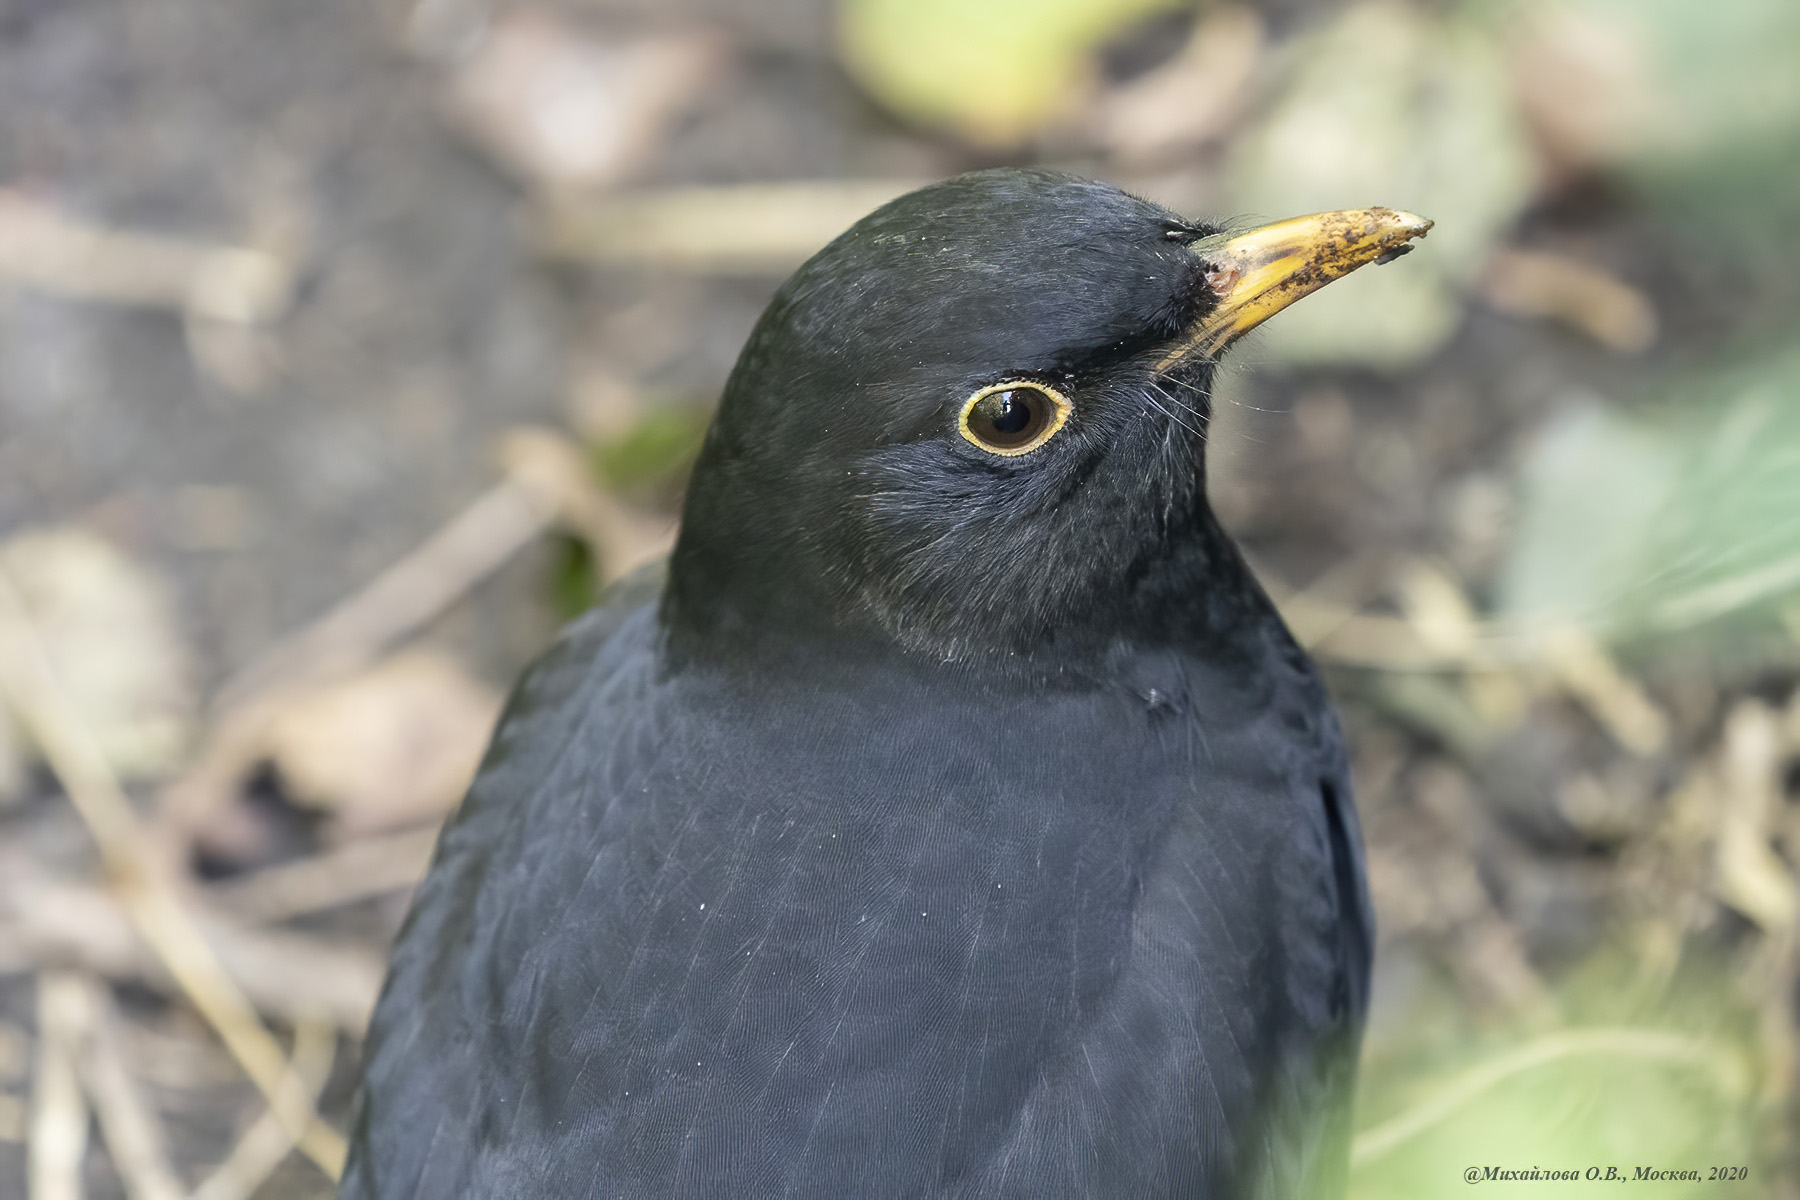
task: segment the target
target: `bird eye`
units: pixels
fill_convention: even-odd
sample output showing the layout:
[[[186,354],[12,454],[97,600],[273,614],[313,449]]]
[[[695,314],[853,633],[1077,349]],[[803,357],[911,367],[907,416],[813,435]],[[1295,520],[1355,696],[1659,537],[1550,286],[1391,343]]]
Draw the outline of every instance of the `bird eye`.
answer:
[[[1017,456],[1038,449],[1064,425],[1073,407],[1064,396],[1042,385],[1015,381],[993,385],[976,393],[964,404],[959,424],[962,435],[981,449],[1000,456]]]

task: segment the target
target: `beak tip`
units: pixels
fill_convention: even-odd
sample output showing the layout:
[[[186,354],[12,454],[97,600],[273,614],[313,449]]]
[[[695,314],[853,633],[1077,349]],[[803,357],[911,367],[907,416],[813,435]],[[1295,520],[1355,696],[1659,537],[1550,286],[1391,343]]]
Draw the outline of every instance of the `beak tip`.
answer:
[[[1436,225],[1433,220],[1402,210],[1381,209],[1376,211],[1383,213],[1391,223],[1394,232],[1406,238],[1421,237]]]

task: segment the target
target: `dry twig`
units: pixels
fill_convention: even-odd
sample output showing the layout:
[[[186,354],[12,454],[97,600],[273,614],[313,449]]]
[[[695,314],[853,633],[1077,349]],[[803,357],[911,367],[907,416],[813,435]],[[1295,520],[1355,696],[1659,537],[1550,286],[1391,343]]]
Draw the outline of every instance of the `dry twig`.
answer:
[[[354,1036],[365,1027],[382,979],[383,957],[371,947],[338,943],[295,931],[254,928],[232,919],[197,898],[190,898],[187,912],[232,979],[237,980],[256,1010],[289,1022],[320,1013]],[[7,863],[0,889],[0,945],[6,965],[25,969],[42,962],[66,965],[111,978],[134,981],[165,992],[179,992],[179,985],[157,954],[138,935],[124,903],[107,889],[55,879],[16,862]]]
[[[1613,660],[1592,637],[1571,625],[1553,631],[1544,638],[1545,664],[1566,692],[1580,703],[1624,747],[1635,754],[1650,755],[1661,749],[1668,739],[1668,720],[1636,683],[1621,671]]]
[[[0,1093],[0,1142],[20,1142],[25,1140],[27,1127],[27,1113],[25,1104],[18,1096]]]
[[[285,700],[304,688],[347,674],[434,617],[546,529],[554,510],[510,479],[489,490],[422,545],[359,592],[268,653],[221,690],[212,729],[190,768],[163,789],[159,798],[164,854],[172,857],[189,832],[202,826],[210,814],[227,804],[262,753],[266,728]]]
[[[293,1052],[283,1084],[283,1096],[288,1112],[279,1114],[273,1106],[248,1127],[227,1158],[193,1193],[191,1200],[241,1200],[253,1194],[295,1146],[291,1131],[313,1107],[330,1073],[336,1046],[336,1029],[328,1022],[303,1020],[296,1023]]]
[[[674,538],[674,522],[666,517],[649,515],[631,508],[597,486],[589,459],[580,446],[563,434],[540,428],[520,428],[509,431],[501,441],[501,456],[510,477],[554,505],[561,521],[590,546],[605,583],[615,580],[670,551]]]
[[[630,512],[594,488],[579,465],[579,453],[565,438],[542,431],[516,431],[504,441],[507,475],[408,555],[304,629],[272,649],[220,689],[213,728],[191,767],[162,791],[160,808],[173,833],[195,829],[230,796],[264,750],[264,734],[274,713],[298,691],[352,673],[436,617],[559,520],[594,542],[597,555],[614,575],[665,549],[671,532],[665,524]]]
[[[348,904],[412,886],[423,876],[438,838],[436,827],[362,838],[317,855],[238,876],[206,888],[216,908],[253,922],[275,922]]]
[[[29,1141],[29,1193],[31,1200],[79,1200],[83,1193],[81,1170],[87,1147],[89,1116],[77,1071],[82,1045],[91,1021],[86,992],[76,976],[58,970],[39,973],[37,1002],[38,1046]]]
[[[169,1163],[159,1122],[126,1069],[120,1037],[117,1011],[105,986],[92,976],[70,975],[85,994],[84,1004],[93,1017],[81,1064],[81,1073],[111,1158],[131,1200],[180,1200],[187,1193]]]
[[[209,1022],[258,1088],[274,1103],[285,1071],[285,1057],[234,980],[228,975],[146,850],[147,834],[101,752],[60,689],[35,634],[27,611],[10,580],[0,571],[0,690],[4,690],[97,844],[114,888],[138,929],[193,1005]],[[346,1152],[342,1136],[312,1116],[297,1138],[305,1153],[335,1179]]]
[[[1774,939],[1786,936],[1800,916],[1800,889],[1793,875],[1771,847],[1774,820],[1780,804],[1780,733],[1776,715],[1757,700],[1741,701],[1727,716],[1718,771],[1721,785],[1716,865],[1720,898],[1752,920]]]
[[[476,584],[541,534],[557,514],[553,501],[511,477],[495,485],[414,550],[299,633],[276,646],[221,689],[218,704],[224,710],[249,706],[251,700],[340,676],[364,664],[441,613]]]
[[[272,321],[287,308],[293,287],[291,266],[270,253],[245,247],[211,244],[109,228],[87,222],[15,191],[0,189],[0,278],[80,299],[172,309],[211,320],[243,325]]]
[[[1520,316],[1555,319],[1582,332],[1609,349],[1622,353],[1640,353],[1655,343],[1659,325],[1655,309],[1643,293],[1594,266],[1564,255],[1510,248],[1494,253],[1481,286],[1487,300],[1499,310]]]
[[[682,269],[730,274],[783,274],[876,207],[918,186],[912,181],[844,180],[646,190],[583,201],[564,200],[540,213],[535,237],[543,254],[588,262],[651,265],[661,270]]]
[[[0,1087],[9,1087],[29,1076],[30,1045],[28,1037],[21,1028],[9,1022],[0,1021]],[[0,1090],[0,1142],[21,1142],[25,1140],[28,1121],[25,1104],[19,1097]]]

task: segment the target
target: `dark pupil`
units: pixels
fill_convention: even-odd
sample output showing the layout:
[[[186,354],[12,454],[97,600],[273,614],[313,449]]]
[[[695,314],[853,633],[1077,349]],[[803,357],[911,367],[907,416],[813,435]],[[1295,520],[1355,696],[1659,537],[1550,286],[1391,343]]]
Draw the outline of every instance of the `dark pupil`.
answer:
[[[990,419],[993,430],[1002,435],[1015,435],[1023,431],[1030,425],[1033,416],[1031,407],[1017,391],[1007,391],[998,394],[991,399]]]

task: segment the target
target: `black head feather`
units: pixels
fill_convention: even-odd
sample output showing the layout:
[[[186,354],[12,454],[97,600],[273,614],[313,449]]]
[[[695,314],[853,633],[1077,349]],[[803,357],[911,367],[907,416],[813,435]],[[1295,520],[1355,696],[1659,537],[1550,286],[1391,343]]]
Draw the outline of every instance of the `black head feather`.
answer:
[[[998,170],[965,175],[906,195],[877,210],[819,252],[780,288],[741,354],[693,475],[664,615],[676,637],[735,642],[786,629],[864,632],[945,657],[1028,653],[1047,642],[1101,638],[1151,620],[1150,608],[1167,605],[1172,569],[1190,583],[1218,558],[1218,535],[1204,504],[1202,453],[1212,366],[1203,358],[1167,367],[1168,350],[1214,301],[1188,243],[1212,231],[1110,186],[1043,170]],[[988,453],[958,434],[958,413],[972,393],[1002,381],[1036,381],[1059,390],[1074,406],[1068,424],[1037,451],[1011,458]]]

